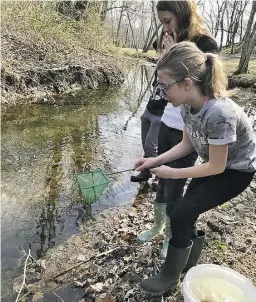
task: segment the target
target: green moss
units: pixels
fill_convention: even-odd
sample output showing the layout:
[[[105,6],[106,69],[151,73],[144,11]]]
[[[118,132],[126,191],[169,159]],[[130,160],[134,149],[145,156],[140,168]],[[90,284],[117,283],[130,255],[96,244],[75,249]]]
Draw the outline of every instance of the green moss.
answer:
[[[215,239],[207,238],[205,242],[205,247],[208,252],[212,254],[217,256],[220,259],[224,261],[225,259],[225,253],[228,249],[228,246],[219,240]]]
[[[227,202],[223,204],[219,207],[222,209],[227,209],[229,206],[229,202]]]
[[[242,74],[238,75],[231,75],[228,77],[229,85],[230,88],[239,87],[243,87],[245,88],[250,87],[254,84],[256,83],[256,73],[255,75],[251,74]]]

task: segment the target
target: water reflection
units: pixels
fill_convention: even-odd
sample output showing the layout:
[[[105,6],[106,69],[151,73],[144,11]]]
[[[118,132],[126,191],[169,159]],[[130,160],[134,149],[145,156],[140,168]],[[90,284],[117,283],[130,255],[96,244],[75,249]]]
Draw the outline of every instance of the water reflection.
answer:
[[[102,196],[99,201],[93,204],[91,210],[83,202],[75,178],[76,173],[95,168],[100,168],[110,172],[118,170],[128,169],[132,166],[134,158],[141,155],[140,128],[140,116],[144,108],[144,103],[148,96],[142,98],[151,71],[144,66],[136,66],[127,71],[126,81],[121,89],[104,89],[97,91],[85,90],[56,99],[54,103],[20,106],[11,109],[3,108],[2,117],[2,262],[2,287],[8,292],[10,288],[9,279],[18,273],[18,269],[23,261],[20,252],[21,247],[27,250],[30,246],[34,256],[41,257],[50,248],[77,231],[82,220],[107,208],[123,203],[129,203],[138,191],[138,186],[129,181],[130,173],[124,173],[113,177],[111,186]]]

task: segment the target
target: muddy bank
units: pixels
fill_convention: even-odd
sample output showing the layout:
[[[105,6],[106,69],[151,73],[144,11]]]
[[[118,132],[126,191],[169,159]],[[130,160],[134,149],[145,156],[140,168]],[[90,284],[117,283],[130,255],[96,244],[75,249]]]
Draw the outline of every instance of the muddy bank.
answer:
[[[56,43],[50,48],[39,41],[27,40],[20,36],[6,32],[1,33],[2,54],[1,77],[1,88],[2,102],[7,104],[24,102],[29,100],[35,102],[44,97],[67,93],[73,90],[85,88],[94,89],[99,86],[116,87],[123,83],[124,79],[123,71],[121,71],[120,64],[123,60],[106,52],[99,51],[92,49],[85,49],[79,53],[73,52],[69,49]]]

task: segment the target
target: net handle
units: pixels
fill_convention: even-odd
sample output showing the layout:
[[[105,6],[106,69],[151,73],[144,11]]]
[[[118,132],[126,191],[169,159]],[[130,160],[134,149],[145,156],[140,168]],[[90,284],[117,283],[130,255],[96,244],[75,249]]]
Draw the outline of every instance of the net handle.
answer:
[[[120,173],[132,171],[136,171],[135,170],[134,168],[130,169],[124,170],[119,171],[106,174],[107,176]],[[151,169],[159,167],[160,166],[156,166],[154,167],[149,168]]]
[[[135,171],[135,169],[126,169],[128,170],[123,170],[119,171],[106,174],[107,176],[115,174],[123,173],[124,172]]]

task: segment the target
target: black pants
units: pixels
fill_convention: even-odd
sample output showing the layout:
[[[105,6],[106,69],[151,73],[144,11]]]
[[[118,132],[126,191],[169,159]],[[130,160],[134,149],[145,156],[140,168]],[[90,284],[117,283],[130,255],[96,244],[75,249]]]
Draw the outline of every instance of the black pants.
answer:
[[[188,187],[184,196],[170,214],[172,234],[171,244],[176,247],[183,248],[189,246],[193,227],[199,215],[228,201],[237,196],[245,190],[253,179],[255,172],[242,172],[235,170],[230,170],[226,169],[222,174],[206,177],[192,179]]]
[[[166,213],[169,216],[179,201],[182,199],[184,187],[187,179],[181,179],[177,180],[171,179],[159,179],[157,193],[155,202],[160,203],[166,203],[167,205]],[[158,149],[159,155],[169,150],[179,143],[181,142],[183,133],[182,131],[166,126],[164,123],[161,123],[159,132],[158,141]],[[197,153],[192,153],[192,154],[166,164],[164,164],[174,168],[184,168],[193,166],[197,158]]]

